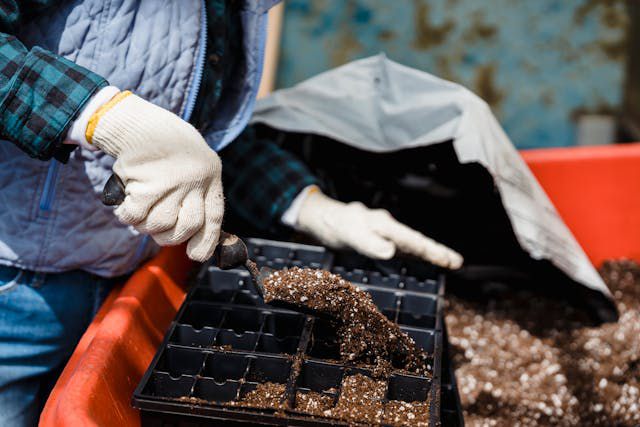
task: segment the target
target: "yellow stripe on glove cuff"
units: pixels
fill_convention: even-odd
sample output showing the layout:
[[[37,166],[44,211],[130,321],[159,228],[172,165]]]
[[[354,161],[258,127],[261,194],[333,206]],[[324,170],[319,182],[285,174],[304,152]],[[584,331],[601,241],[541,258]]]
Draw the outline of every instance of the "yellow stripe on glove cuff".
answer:
[[[119,102],[130,95],[132,95],[132,91],[123,91],[116,95],[107,102],[100,107],[91,117],[88,122],[85,134],[85,136],[90,145],[92,143],[93,135],[100,119],[114,106]]]

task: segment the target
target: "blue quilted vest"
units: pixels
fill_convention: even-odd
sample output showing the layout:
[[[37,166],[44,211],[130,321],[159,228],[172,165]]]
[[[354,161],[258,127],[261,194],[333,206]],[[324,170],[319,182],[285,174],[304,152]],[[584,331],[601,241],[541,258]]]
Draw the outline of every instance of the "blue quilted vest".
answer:
[[[152,240],[119,223],[113,215],[112,208],[103,206],[100,201],[101,190],[111,173],[113,159],[103,154],[76,149],[67,164],[34,160],[9,143],[0,143],[0,264],[45,272],[58,272],[80,269],[102,276],[111,277],[130,272],[159,249]],[[129,89],[140,96],[183,117],[187,121],[194,107],[205,61],[205,45],[207,26],[204,0],[65,0],[53,11],[32,20],[20,29],[19,39],[29,47],[38,45],[55,52],[105,77],[111,84],[123,89]],[[235,138],[245,126],[252,111],[261,75],[266,26],[266,11],[279,0],[254,1],[246,0],[242,12],[244,54],[247,71],[245,80],[239,84],[242,89],[212,124],[204,139],[218,151]]]

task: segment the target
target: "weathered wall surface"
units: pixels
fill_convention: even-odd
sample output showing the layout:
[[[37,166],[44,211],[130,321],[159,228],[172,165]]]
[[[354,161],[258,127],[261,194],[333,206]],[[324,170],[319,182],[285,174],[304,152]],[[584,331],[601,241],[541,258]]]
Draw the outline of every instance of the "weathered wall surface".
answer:
[[[325,70],[352,60],[385,51],[391,59],[460,83],[470,88],[490,103],[518,148],[571,145],[575,142],[575,125],[572,119],[579,112],[605,112],[618,109],[622,101],[625,66],[625,37],[628,21],[624,0],[390,0],[287,0],[278,83],[278,87],[287,87]]]

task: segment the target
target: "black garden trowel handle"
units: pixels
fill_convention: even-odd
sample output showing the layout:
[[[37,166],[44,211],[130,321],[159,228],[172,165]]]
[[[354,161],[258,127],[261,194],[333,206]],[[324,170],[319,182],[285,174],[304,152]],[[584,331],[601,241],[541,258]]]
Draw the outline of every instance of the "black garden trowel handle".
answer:
[[[113,173],[108,180],[105,185],[103,189],[102,196],[102,204],[109,206],[116,206],[121,204],[124,202],[126,195],[125,190],[125,186],[119,176]]]

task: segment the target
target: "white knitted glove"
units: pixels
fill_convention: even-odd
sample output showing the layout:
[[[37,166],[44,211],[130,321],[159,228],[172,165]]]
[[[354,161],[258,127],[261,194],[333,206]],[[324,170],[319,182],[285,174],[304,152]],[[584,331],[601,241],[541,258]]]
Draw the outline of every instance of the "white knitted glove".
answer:
[[[86,133],[87,141],[116,158],[113,170],[125,183],[126,199],[114,212],[122,223],[132,225],[140,232],[150,234],[159,245],[175,245],[188,240],[187,255],[197,261],[204,261],[211,257],[218,242],[224,207],[223,193],[221,179],[221,162],[218,156],[207,144],[195,128],[172,113],[128,92],[122,92],[101,107],[89,120]]]
[[[347,204],[331,199],[318,190],[307,195],[301,206],[295,227],[312,235],[324,244],[333,248],[351,248],[369,257],[379,259],[390,259],[399,251],[416,256],[439,266],[456,269],[462,265],[463,259],[461,255],[395,220],[388,211],[380,209],[373,210],[358,202],[354,202]]]

